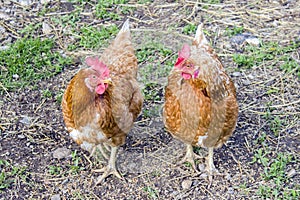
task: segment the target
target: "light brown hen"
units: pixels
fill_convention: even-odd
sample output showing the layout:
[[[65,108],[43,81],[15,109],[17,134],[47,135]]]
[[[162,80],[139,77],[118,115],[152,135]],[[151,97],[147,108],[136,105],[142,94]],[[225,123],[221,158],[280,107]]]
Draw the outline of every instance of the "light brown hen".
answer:
[[[88,57],[85,61],[88,68],[80,70],[71,80],[65,91],[62,102],[62,110],[65,123],[72,139],[84,149],[90,151],[92,154],[97,146],[105,156],[101,143],[111,147],[111,152],[107,166],[99,170],[94,171],[104,172],[96,184],[100,183],[104,179],[109,175],[113,174],[119,178],[121,177],[116,167],[116,156],[118,146],[124,144],[127,133],[129,132],[142,107],[143,98],[136,78],[137,74],[137,59],[134,53],[134,49],[132,45],[129,27],[129,21],[127,20],[113,42],[102,54],[101,58],[93,57]]]
[[[209,44],[202,31],[202,24],[198,26],[195,37],[191,46],[185,44],[180,52],[176,63],[168,78],[168,83],[165,89],[165,101],[163,115],[163,120],[168,131],[176,138],[184,142],[187,146],[187,153],[181,162],[189,161],[197,172],[197,170],[194,159],[199,156],[193,152],[193,146],[208,148],[207,164],[206,168],[209,173],[209,180],[212,181],[212,174],[217,173],[213,161],[213,149],[220,147],[225,143],[232,134],[236,126],[238,114],[238,106],[235,87],[232,81],[225,71],[217,55]]]

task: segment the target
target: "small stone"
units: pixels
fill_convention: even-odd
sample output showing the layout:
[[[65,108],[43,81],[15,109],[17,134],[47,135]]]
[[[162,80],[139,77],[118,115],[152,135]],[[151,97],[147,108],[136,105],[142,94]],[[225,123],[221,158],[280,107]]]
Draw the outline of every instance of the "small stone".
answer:
[[[237,77],[241,76],[241,73],[239,72],[234,72],[233,71],[232,76]]]
[[[40,0],[41,4],[46,4],[50,2],[52,0]]]
[[[243,81],[243,84],[246,85],[246,86],[251,84],[252,83],[248,80]]]
[[[250,74],[247,76],[247,77],[252,80],[254,79],[254,76]]]
[[[293,167],[287,174],[287,175],[289,178],[293,177],[296,173],[296,171]]]
[[[26,137],[22,134],[21,134],[17,136],[19,139],[24,139]]]
[[[250,33],[240,33],[242,34],[238,34],[232,37],[230,40],[231,43],[234,43],[239,45],[244,44],[244,42],[251,44],[250,43],[256,44],[258,40],[259,43],[258,37],[257,39],[254,35],[253,35]]]
[[[201,174],[199,177],[202,179],[207,179],[208,175],[205,173]]]
[[[19,3],[23,6],[28,6],[32,3],[31,0],[19,0]]]
[[[5,13],[1,12],[0,13],[0,19],[2,19],[6,20],[10,19],[10,16]]]
[[[4,34],[2,33],[6,32],[6,29],[2,26],[0,24],[0,33]],[[0,19],[1,17],[1,12],[0,14]]]
[[[9,49],[9,46],[0,46],[0,51],[3,51]]]
[[[19,75],[18,74],[14,74],[11,76],[15,79],[19,79]]]
[[[61,184],[62,185],[64,185],[68,183],[69,181],[68,177],[67,179],[63,180]]]
[[[48,25],[45,21],[44,23],[43,21],[42,28],[43,33],[47,35],[47,34],[51,34],[52,30],[52,29],[49,24]]]
[[[54,200],[61,200],[61,198],[59,194],[58,194],[51,196],[51,198],[49,199]]]
[[[31,118],[27,116],[25,116],[19,121],[22,123],[26,125],[30,125],[31,123]]]
[[[234,194],[234,189],[231,187],[228,188],[228,193],[230,194]]]
[[[187,179],[187,180],[182,181],[182,183],[181,184],[183,189],[190,189],[192,185],[192,181]]]
[[[68,149],[64,147],[63,148],[59,148],[54,151],[53,152],[53,157],[59,159],[65,158],[71,155],[71,151]]]
[[[226,181],[227,180],[231,180],[232,179],[230,174],[228,172],[225,176]]]
[[[259,46],[260,42],[258,38],[250,38],[246,39],[246,42],[251,45],[254,46]]]
[[[205,171],[205,164],[201,163],[198,165],[199,170],[203,172]]]

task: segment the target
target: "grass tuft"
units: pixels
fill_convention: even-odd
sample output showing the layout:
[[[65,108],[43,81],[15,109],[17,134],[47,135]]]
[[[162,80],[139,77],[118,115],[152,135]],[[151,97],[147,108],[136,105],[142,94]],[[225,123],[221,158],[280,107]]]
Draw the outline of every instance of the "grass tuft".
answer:
[[[72,63],[72,59],[68,57],[62,55],[58,52],[54,50],[54,41],[50,39],[40,40],[42,39],[20,39],[10,46],[8,50],[0,51],[0,63],[1,69],[0,78],[3,86],[9,90],[13,90],[24,87],[37,82],[48,78],[61,72],[64,67]]]
[[[245,67],[249,69],[255,66],[266,65],[271,68],[278,66],[282,70],[288,73],[292,72],[298,75],[300,79],[300,67],[296,60],[292,58],[290,54],[295,51],[300,47],[300,43],[293,42],[286,46],[282,46],[277,42],[265,42],[267,43],[262,43],[260,47],[250,46],[246,46],[244,52],[241,54],[233,54],[233,61],[241,67]]]
[[[26,182],[27,175],[26,171],[26,167],[22,166],[15,166],[8,162],[8,161],[0,159],[0,193],[4,190],[11,187],[17,180],[21,180],[25,182]]]
[[[119,30],[116,25],[113,25],[105,27],[103,26],[99,29],[98,29],[94,27],[90,27],[86,26],[81,28],[78,35],[76,35],[77,40],[78,41],[68,46],[68,50],[74,50],[78,48],[93,49],[98,49],[103,46],[104,43],[109,39],[115,36],[119,31]]]

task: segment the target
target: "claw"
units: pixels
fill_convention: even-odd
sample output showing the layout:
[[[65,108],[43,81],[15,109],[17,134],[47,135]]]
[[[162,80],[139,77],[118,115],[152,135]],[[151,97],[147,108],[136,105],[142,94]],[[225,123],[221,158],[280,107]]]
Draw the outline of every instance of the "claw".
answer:
[[[117,178],[122,179],[123,179],[119,172],[117,171],[116,164],[116,159],[117,147],[112,147],[111,150],[111,154],[108,163],[108,165],[100,169],[92,170],[95,172],[103,172],[102,176],[99,178],[95,184],[95,186],[101,183],[104,179],[110,175],[115,175]]]
[[[108,167],[110,166],[106,166],[100,169],[94,170],[92,171],[96,172],[103,172],[103,173],[100,178],[98,178],[97,182],[94,184],[96,185],[100,184],[104,179],[110,175],[115,175],[117,178],[122,179],[123,179],[123,178],[118,171],[114,168]]]
[[[178,164],[182,164],[186,162],[192,163],[191,164],[193,168],[196,172],[199,172],[196,166],[195,162],[195,158],[202,158],[200,159],[204,158],[202,157],[197,154],[193,152],[193,148],[192,145],[188,144],[187,143],[187,147],[186,154]]]

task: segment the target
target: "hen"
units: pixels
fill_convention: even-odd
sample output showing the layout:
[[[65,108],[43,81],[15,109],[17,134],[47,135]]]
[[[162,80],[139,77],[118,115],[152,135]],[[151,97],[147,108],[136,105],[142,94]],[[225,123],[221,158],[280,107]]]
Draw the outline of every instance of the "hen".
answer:
[[[192,46],[185,44],[179,53],[176,63],[168,78],[168,83],[165,89],[165,101],[163,113],[163,120],[168,131],[176,138],[184,142],[187,146],[187,152],[182,162],[188,161],[192,164],[193,168],[197,171],[194,158],[199,156],[193,152],[193,146],[208,148],[207,164],[206,168],[209,174],[209,180],[212,181],[212,174],[217,172],[213,162],[213,149],[220,147],[225,143],[232,134],[236,126],[238,114],[238,106],[235,87],[232,81],[226,73],[217,55],[209,44],[202,31],[202,23],[198,27]]]
[[[97,184],[111,174],[121,178],[116,166],[116,161],[117,147],[125,143],[126,135],[130,130],[142,107],[143,98],[136,78],[137,74],[137,61],[131,41],[131,36],[129,28],[129,21],[127,20],[111,45],[105,50],[100,58],[94,57],[88,57],[85,61],[88,68],[82,69],[73,77],[66,89],[63,97],[62,106],[64,121],[72,139],[84,149],[90,151],[92,154],[97,146],[102,148],[101,143],[111,147],[110,157],[107,166],[99,170],[94,171],[104,173],[96,183]]]

